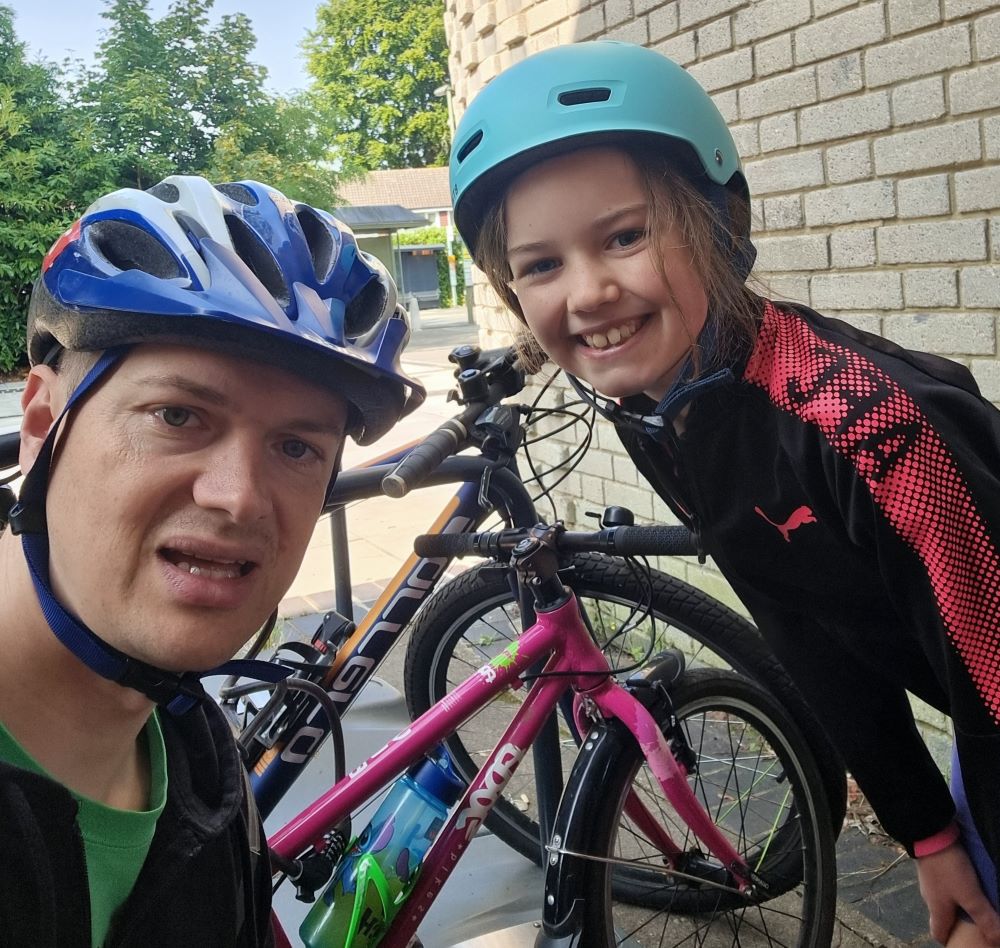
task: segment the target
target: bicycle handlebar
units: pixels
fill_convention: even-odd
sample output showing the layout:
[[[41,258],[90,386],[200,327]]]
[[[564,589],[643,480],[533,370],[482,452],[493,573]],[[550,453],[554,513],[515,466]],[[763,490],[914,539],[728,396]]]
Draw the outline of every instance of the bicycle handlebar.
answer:
[[[517,362],[517,350],[513,347],[482,352],[472,346],[454,350],[449,358],[460,367],[455,371],[465,407],[459,415],[444,422],[422,442],[411,450],[382,481],[382,491],[389,496],[398,500],[419,485],[447,458],[463,449],[470,441],[475,423],[487,409],[500,403],[504,398],[518,393],[524,388],[524,375]]]
[[[0,469],[5,469],[14,467],[19,464],[20,436],[20,431],[14,431],[0,435]]]
[[[698,552],[695,538],[685,526],[618,526],[595,532],[573,532],[565,531],[555,534],[555,548],[564,553],[597,552],[621,556],[660,555],[694,555]],[[423,557],[459,557],[471,555],[493,558],[510,553],[528,534],[523,530],[502,530],[504,531],[464,534],[419,535],[414,542],[414,552]]]
[[[414,447],[380,483],[385,494],[396,499],[402,498],[413,488],[418,486],[449,457],[458,451],[468,442],[472,426],[488,405],[484,402],[475,402],[470,404],[456,417],[448,420],[436,429],[422,442]]]

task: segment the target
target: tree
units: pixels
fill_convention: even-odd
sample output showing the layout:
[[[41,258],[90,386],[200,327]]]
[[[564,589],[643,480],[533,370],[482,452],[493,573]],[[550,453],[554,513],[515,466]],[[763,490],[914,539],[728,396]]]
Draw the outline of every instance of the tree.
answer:
[[[0,206],[0,370],[8,372],[23,360],[25,348],[25,317],[32,280],[37,276],[44,253],[58,235],[115,178],[113,165],[94,145],[89,126],[82,116],[59,98],[60,71],[52,64],[29,62],[15,33],[13,11],[0,5]]]
[[[231,121],[222,128],[216,138],[206,175],[213,180],[254,179],[272,185],[288,195],[313,205],[328,208],[338,205],[336,190],[338,177],[333,168],[329,128],[322,120],[321,110],[307,92],[294,97],[275,99],[271,107],[258,109],[254,115]]]
[[[201,174],[214,181],[249,178],[260,180],[305,201],[326,207],[336,205],[336,176],[329,128],[322,120],[323,108],[306,96],[287,98],[272,96],[263,88],[267,69],[251,61],[256,38],[246,14],[226,15],[212,28],[208,19],[215,0],[175,0],[161,19],[150,17],[148,0],[105,0],[109,27],[98,51],[96,67],[80,75],[72,98],[92,124],[96,139],[106,154],[116,156],[118,185],[146,188],[172,173]]]
[[[103,149],[118,157],[120,182],[145,189],[170,173],[201,173],[209,164],[216,139],[231,122],[252,123],[257,114],[272,104],[262,85],[267,71],[250,60],[256,39],[246,14],[224,15],[217,27],[210,28],[208,15],[214,0],[175,0],[163,17],[155,21],[148,12],[148,0],[108,0],[104,15],[110,25],[96,55],[96,67],[84,73],[75,91],[75,102],[91,116]]]
[[[316,95],[328,101],[339,158],[348,171],[429,166],[446,163],[448,150],[448,114],[445,100],[433,94],[447,79],[447,45],[444,33],[444,0],[326,0],[317,8],[317,26],[303,43]]]

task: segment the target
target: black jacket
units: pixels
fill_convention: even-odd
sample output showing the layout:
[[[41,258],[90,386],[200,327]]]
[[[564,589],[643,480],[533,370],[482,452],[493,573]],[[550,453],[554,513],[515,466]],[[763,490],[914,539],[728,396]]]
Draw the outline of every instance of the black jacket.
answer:
[[[678,385],[658,408],[671,404],[663,435],[619,427],[619,434],[639,469],[676,513],[694,529],[820,717],[888,832],[908,846],[943,829],[955,812],[947,787],[916,730],[905,689],[952,716],[973,815],[994,861],[1000,862],[1000,489],[1000,413],[981,396],[966,368],[936,356],[914,353],[798,306],[765,304],[757,342],[715,385]],[[647,415],[657,407],[642,398],[626,400],[626,407]]]
[[[264,846],[260,857],[251,857],[241,762],[227,723],[218,707],[207,702],[176,719],[163,713],[161,721],[167,755],[168,795],[148,855],[130,897],[117,914],[105,943],[108,947],[164,948],[191,945],[245,948],[271,944],[269,867]],[[4,948],[91,948],[89,893],[82,839],[75,820],[77,806],[69,792],[51,780],[0,762],[0,945]]]

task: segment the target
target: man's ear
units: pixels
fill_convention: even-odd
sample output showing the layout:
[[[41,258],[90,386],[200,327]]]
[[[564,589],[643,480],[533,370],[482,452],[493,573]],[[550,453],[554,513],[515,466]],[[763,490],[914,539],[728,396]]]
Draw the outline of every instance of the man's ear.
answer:
[[[27,474],[35,462],[51,426],[59,415],[63,399],[58,377],[51,367],[38,364],[30,369],[21,401],[23,415],[20,432],[21,438],[19,461],[22,473]]]

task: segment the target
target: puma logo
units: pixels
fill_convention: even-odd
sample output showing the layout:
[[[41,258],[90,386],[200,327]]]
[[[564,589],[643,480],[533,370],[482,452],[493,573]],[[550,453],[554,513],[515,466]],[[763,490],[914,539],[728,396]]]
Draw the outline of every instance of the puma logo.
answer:
[[[755,506],[754,511],[779,531],[786,542],[790,542],[790,532],[805,524],[818,522],[808,506],[802,506],[796,509],[783,524],[772,521],[759,506]]]

